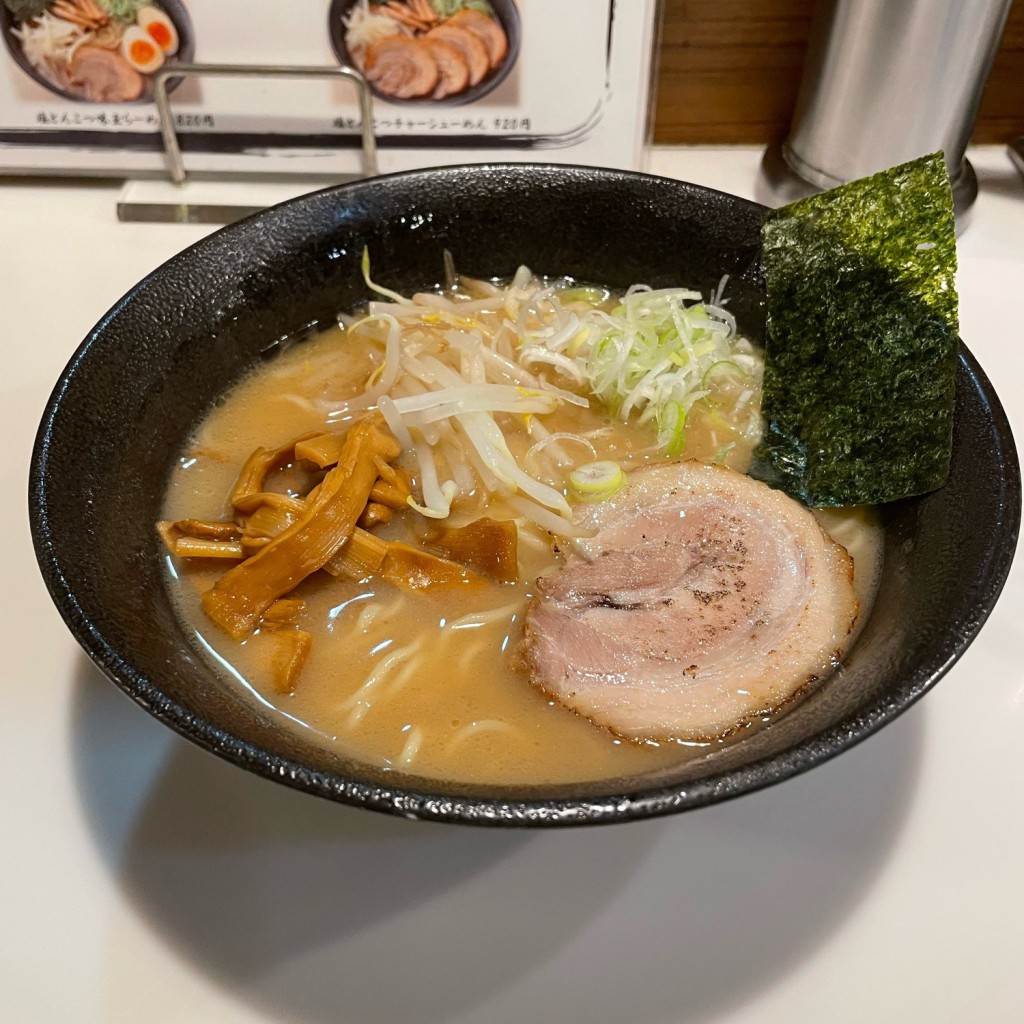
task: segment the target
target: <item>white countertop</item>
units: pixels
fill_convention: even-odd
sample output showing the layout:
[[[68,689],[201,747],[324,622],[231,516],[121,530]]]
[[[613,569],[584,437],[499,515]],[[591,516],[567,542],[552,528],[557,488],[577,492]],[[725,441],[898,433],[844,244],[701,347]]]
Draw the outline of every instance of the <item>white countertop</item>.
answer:
[[[12,1022],[269,1022],[681,1024],[685,1022],[891,1024],[1019,1024],[1024,1016],[1024,571],[1019,558],[999,604],[975,644],[932,693],[879,735],[804,776],[731,802],[668,819],[556,833],[488,831],[398,820],[317,800],[245,773],[178,738],[121,695],[85,658],[53,608],[34,561],[26,513],[28,462],[42,408],[64,364],[95,321],[140,277],[211,229],[196,225],[120,225],[113,214],[117,185],[0,183],[0,312],[5,360],[0,385],[5,435],[0,454],[3,588],[0,597],[5,709],[0,718],[0,1019]],[[1002,148],[971,151],[982,189],[959,249],[962,336],[994,382],[1019,439],[1024,429],[1024,183]],[[752,197],[759,149],[674,149],[655,152],[651,169]]]

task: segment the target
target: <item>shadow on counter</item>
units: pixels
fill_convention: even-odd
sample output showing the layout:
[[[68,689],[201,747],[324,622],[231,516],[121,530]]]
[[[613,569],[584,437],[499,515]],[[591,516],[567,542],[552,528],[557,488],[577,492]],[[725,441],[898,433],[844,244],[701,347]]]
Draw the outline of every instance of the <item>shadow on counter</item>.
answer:
[[[83,809],[99,848],[131,906],[186,960],[243,1004],[288,1021],[440,1024],[457,1020],[601,1022],[709,1021],[758,995],[841,927],[884,865],[912,801],[923,749],[923,717],[909,714],[866,745],[784,785],[678,817],[585,829],[545,832],[490,830],[400,820],[315,799],[239,770],[180,740],[121,696],[83,656],[79,665],[70,735]]]

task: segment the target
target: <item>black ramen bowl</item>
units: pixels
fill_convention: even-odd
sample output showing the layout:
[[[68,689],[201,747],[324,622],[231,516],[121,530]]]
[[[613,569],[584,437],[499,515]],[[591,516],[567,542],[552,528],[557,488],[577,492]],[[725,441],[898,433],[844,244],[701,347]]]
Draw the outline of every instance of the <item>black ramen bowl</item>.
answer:
[[[447,247],[464,273],[478,276],[511,275],[521,262],[546,273],[620,286],[688,284],[707,293],[728,273],[730,305],[748,336],[764,336],[764,296],[758,235],[765,208],[703,187],[629,172],[539,165],[480,166],[386,176],[309,195],[223,229],[176,256],[134,288],[93,329],[63,372],[46,409],[35,446],[30,481],[31,522],[38,561],[53,599],[79,643],[108,677],[151,714],[201,746],[250,771],[332,800],[415,818],[498,825],[548,826],[623,821],[697,808],[787,779],[844,751],[891,721],[935,684],[971,643],[994,605],[1011,564],[1020,520],[1020,471],[1010,429],[991,384],[966,348],[959,359],[952,475],[941,491],[884,507],[884,565],[879,591],[866,626],[842,667],[823,685],[767,728],[675,768],[624,779],[533,787],[453,784],[362,764],[310,736],[278,727],[271,712],[210,668],[177,618],[165,583],[161,548],[155,529],[171,465],[192,428],[223,390],[283,339],[335,321],[335,314],[369,298],[359,267],[364,246],[370,247],[379,283],[405,292],[437,283]]]
[[[518,58],[521,39],[520,14],[516,0],[489,0],[493,15],[504,31],[508,42],[508,50],[504,60],[477,83],[441,99],[426,97],[404,99],[389,95],[378,88],[372,83],[368,83],[371,90],[377,98],[390,104],[421,106],[432,105],[449,107],[463,105],[480,99],[494,90],[509,74]],[[347,46],[344,19],[361,0],[332,0],[328,15],[328,34],[335,55],[342,64],[356,68],[360,66]]]
[[[25,73],[39,84],[56,95],[75,102],[88,103],[97,102],[68,91],[44,76],[33,66],[24,53],[21,42],[13,32],[22,23],[6,6],[0,3],[0,33],[13,60]],[[190,63],[194,56],[194,35],[190,16],[182,0],[157,0],[154,4],[167,15],[174,25],[179,39],[179,47],[174,56],[168,58],[171,63]],[[123,102],[112,102],[108,105],[117,106],[153,102],[152,77],[145,74],[146,84],[140,99]],[[167,81],[167,91],[172,92],[183,80],[180,76]]]

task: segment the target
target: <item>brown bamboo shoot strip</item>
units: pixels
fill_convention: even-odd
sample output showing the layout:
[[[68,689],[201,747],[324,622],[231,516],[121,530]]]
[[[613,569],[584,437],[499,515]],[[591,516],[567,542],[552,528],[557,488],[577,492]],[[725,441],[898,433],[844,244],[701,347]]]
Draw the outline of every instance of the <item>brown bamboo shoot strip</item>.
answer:
[[[80,0],[80,6],[98,22],[98,27],[110,21],[110,16],[108,12],[99,7],[95,0]]]
[[[280,693],[288,693],[294,690],[298,677],[308,657],[311,646],[312,638],[309,633],[298,629],[286,629],[275,633],[272,638],[277,647],[275,654],[271,661],[271,670],[275,690]]]
[[[389,0],[385,5],[385,9],[393,11],[402,16],[419,22],[421,19],[413,7],[409,4],[404,3],[399,0]]]
[[[86,20],[88,29],[96,30],[101,27],[104,22],[102,16],[98,16],[88,9],[88,5],[83,2],[79,2],[77,6],[82,18]]]
[[[222,523],[193,520],[183,520],[177,522],[163,521],[157,522],[157,530],[167,550],[177,557],[207,557],[239,559],[244,556],[239,542],[239,529],[232,523]]]
[[[420,590],[458,586],[478,585],[484,582],[483,578],[464,566],[414,547],[397,542],[390,542],[381,573],[385,580],[406,589]]]
[[[444,528],[437,535],[428,539],[428,543],[446,557],[472,568],[502,582],[510,582],[518,579],[518,533],[515,523],[483,517],[461,528]]]
[[[378,7],[378,13],[388,16],[400,24],[406,27],[413,27],[410,23],[411,16],[402,10],[394,7],[390,4],[385,4]]]
[[[289,505],[268,502],[257,508],[247,519],[243,531],[246,537],[255,537],[259,536],[271,538],[283,532],[300,519],[304,511],[305,503],[296,499],[289,499]]]
[[[185,536],[218,540],[238,540],[241,531],[238,526],[233,522],[210,521],[191,519],[175,521],[172,525]]]
[[[421,18],[429,25],[433,25],[441,20],[440,17],[431,5],[428,0],[412,0],[413,5],[419,13]]]
[[[407,474],[378,457],[376,461],[380,480],[371,493],[371,500],[394,509],[405,508],[411,492],[411,482]],[[311,461],[321,469],[337,463],[344,441],[343,435],[328,432],[309,437],[294,444],[294,458]]]
[[[265,503],[265,480],[268,473],[293,458],[295,446],[315,434],[308,434],[275,449],[258,448],[247,459],[230,494],[229,499],[233,507],[242,514],[250,514],[261,504]]]
[[[71,21],[87,29],[99,28],[103,21],[102,15],[99,19],[89,11],[84,3],[77,3],[72,0],[58,0],[58,2],[52,5],[52,11],[65,20]]]
[[[417,31],[424,31],[427,27],[421,21],[406,8],[396,4],[389,3],[380,9],[382,13],[389,16],[403,25]]]
[[[401,468],[383,461],[378,458],[376,462],[378,470],[378,474],[382,480],[390,484],[403,487],[407,491],[411,491],[411,479],[408,473]]]
[[[58,2],[51,7],[51,12],[62,19],[83,28],[88,29],[92,27],[88,18],[85,17],[76,10]]]
[[[291,513],[301,514],[305,508],[308,501],[314,492],[312,491],[304,498],[293,497],[290,495],[274,491],[263,491],[252,496],[260,501],[258,508],[265,507]]]
[[[174,549],[174,554],[181,558],[209,558],[239,560],[246,556],[240,541],[224,541],[186,536],[182,536],[177,539]]]
[[[263,624],[273,626],[296,625],[299,618],[306,609],[306,601],[300,598],[283,598],[274,602],[263,614]]]
[[[303,440],[297,441],[294,446],[294,453],[296,458],[314,462],[320,469],[336,464],[340,456],[344,443],[344,435],[337,433],[328,432],[314,435]]]
[[[402,543],[385,541],[363,530],[357,528],[349,539],[324,568],[332,574],[358,580],[377,575],[389,582],[405,589],[420,590],[432,587],[449,587],[483,582],[482,578],[464,566]]]
[[[357,525],[364,530],[390,522],[393,516],[393,510],[389,507],[374,501],[369,501],[359,519]]]
[[[379,478],[385,483],[402,491],[406,500],[410,496],[412,488],[412,477],[402,468],[377,460]]]
[[[302,500],[306,505],[310,505],[315,502],[321,485],[317,484],[308,492]]]
[[[392,509],[399,510],[407,507],[407,501],[410,495],[409,491],[394,485],[388,484],[379,479],[371,491],[370,496],[371,501],[385,506]]]
[[[202,605],[208,616],[235,639],[242,639],[256,627],[263,613],[274,601],[288,593],[305,578],[325,565],[351,534],[378,477],[373,455],[395,458],[400,450],[399,444],[383,425],[382,417],[371,416],[357,423],[349,432],[341,459],[319,485],[315,500],[309,502],[302,518],[254,555],[227,572],[202,598]]]
[[[229,496],[229,501],[236,510],[245,514],[251,514],[261,502],[257,500],[263,489],[264,479],[271,466],[281,455],[281,449],[266,449],[261,447],[255,450],[244,463],[236,482]]]
[[[320,468],[325,468],[336,463],[344,443],[344,435],[330,433],[323,433],[295,443],[294,450],[295,458],[312,462]]]
[[[324,568],[333,575],[359,580],[380,572],[387,554],[389,543],[358,527]]]

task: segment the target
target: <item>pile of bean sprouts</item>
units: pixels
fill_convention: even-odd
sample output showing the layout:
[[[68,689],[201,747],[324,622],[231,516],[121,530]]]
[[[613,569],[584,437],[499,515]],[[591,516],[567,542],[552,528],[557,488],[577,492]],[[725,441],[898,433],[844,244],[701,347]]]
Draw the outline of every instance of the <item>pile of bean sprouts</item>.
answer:
[[[652,442],[667,459],[684,451],[686,416],[695,403],[711,398],[724,385],[730,389],[731,428],[753,442],[760,436],[761,356],[751,343],[737,333],[735,319],[721,303],[721,285],[714,301],[702,302],[699,292],[635,285],[617,299],[605,289],[537,278],[523,266],[507,284],[461,279],[441,293],[424,292],[405,297],[370,280],[368,255],[363,258],[367,285],[384,299],[371,302],[364,316],[339,318],[350,334],[366,337],[376,344],[381,356],[362,394],[343,402],[322,402],[329,421],[340,423],[377,407],[403,447],[415,460],[423,501],[409,500],[425,517],[447,519],[457,501],[479,495],[498,496],[517,513],[559,536],[577,536],[565,491],[531,474],[512,454],[500,422],[513,415],[526,424],[536,448],[554,448],[562,459],[570,446],[583,464],[595,456],[587,437],[549,431],[543,418],[565,404],[587,407],[594,401],[623,420],[652,425]]]

